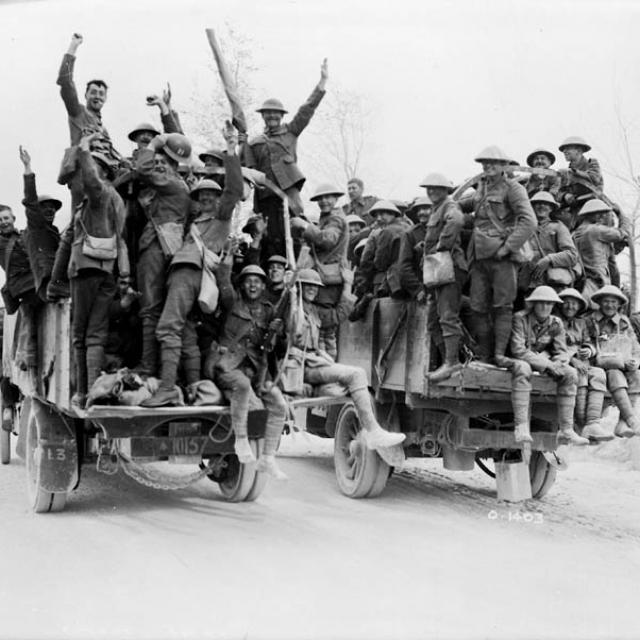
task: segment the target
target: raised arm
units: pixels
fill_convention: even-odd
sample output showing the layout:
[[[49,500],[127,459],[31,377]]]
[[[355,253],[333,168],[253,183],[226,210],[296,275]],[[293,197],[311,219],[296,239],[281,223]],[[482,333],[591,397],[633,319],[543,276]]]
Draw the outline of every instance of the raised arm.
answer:
[[[67,51],[63,58],[56,83],[60,86],[60,93],[69,116],[73,117],[79,114],[81,110],[81,106],[79,101],[76,87],[73,78],[73,72],[77,49],[83,43],[83,38],[80,34],[74,33]]]
[[[237,152],[238,137],[236,131],[229,121],[226,121],[223,130],[223,136],[226,142],[227,147],[223,162],[225,170],[225,184],[218,206],[217,218],[221,220],[230,220],[233,214],[236,205],[241,199],[243,195],[243,180],[240,162]]]
[[[31,167],[31,160],[30,155],[27,150],[20,146],[19,149],[20,158],[23,164],[24,170],[23,174],[24,178],[24,194],[23,205],[28,208],[30,207],[37,206],[38,200],[35,179],[35,175]]]
[[[309,123],[325,93],[326,87],[326,83],[328,79],[328,63],[325,57],[321,66],[321,71],[320,80],[305,103],[300,107],[288,126],[289,131],[298,137]]]

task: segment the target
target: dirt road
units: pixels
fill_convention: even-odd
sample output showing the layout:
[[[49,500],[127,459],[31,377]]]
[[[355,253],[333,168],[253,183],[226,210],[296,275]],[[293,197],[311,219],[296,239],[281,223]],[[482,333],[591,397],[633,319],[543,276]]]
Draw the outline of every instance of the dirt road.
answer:
[[[640,636],[638,609],[640,571],[640,476],[616,452],[580,452],[545,501],[511,508],[495,501],[492,481],[480,472],[454,474],[443,470],[439,460],[416,461],[391,479],[383,496],[371,501],[352,501],[338,494],[329,455],[331,443],[300,434],[284,443],[282,466],[291,478],[287,483],[271,483],[257,503],[233,505],[221,501],[215,485],[206,479],[185,490],[167,493],[140,486],[125,476],[106,477],[85,466],[81,487],[71,496],[63,513],[38,516],[27,512],[24,496],[24,465],[19,459],[0,469],[0,501],[2,556],[0,587],[0,638],[367,638],[611,638]],[[322,457],[299,457],[310,451]]]

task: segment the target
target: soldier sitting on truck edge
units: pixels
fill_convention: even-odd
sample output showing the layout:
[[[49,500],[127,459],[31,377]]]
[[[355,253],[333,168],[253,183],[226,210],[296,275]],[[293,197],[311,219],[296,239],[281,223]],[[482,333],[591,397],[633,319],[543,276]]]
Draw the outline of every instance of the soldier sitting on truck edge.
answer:
[[[315,386],[330,383],[340,383],[346,388],[355,406],[365,438],[367,448],[374,449],[392,466],[399,466],[404,459],[404,453],[398,445],[404,441],[405,434],[388,432],[381,427],[377,421],[374,412],[365,372],[362,368],[338,363],[321,347],[320,330],[321,323],[318,306],[315,301],[319,291],[325,286],[317,272],[312,269],[299,269],[296,282],[301,286],[302,310],[296,303],[296,311],[286,331],[290,341],[289,354],[303,370],[304,382]]]
[[[601,419],[606,388],[606,374],[604,370],[591,364],[597,353],[596,346],[587,329],[586,319],[578,316],[587,310],[588,306],[586,301],[576,289],[568,288],[558,293],[563,303],[557,307],[565,328],[567,348],[571,359],[569,363],[576,371],[578,375],[575,416],[576,424],[582,428],[581,435],[591,440],[600,441],[612,439],[614,437],[602,426]]]
[[[145,402],[143,406],[154,407],[177,404],[180,398],[179,391],[175,388],[181,356],[185,357],[184,368],[188,383],[196,382],[200,378],[201,359],[198,347],[195,324],[190,315],[200,294],[203,264],[214,272],[221,253],[227,244],[230,231],[232,214],[243,193],[242,176],[239,159],[236,153],[237,135],[231,124],[227,122],[223,131],[227,146],[225,158],[225,187],[222,191],[217,183],[207,179],[192,189],[201,209],[192,223],[182,246],[173,256],[168,279],[166,300],[156,330],[156,335],[161,346],[161,384],[157,392]]]
[[[528,259],[523,256],[522,248],[534,233],[537,223],[524,187],[515,181],[504,177],[510,158],[498,147],[492,146],[483,150],[474,160],[482,164],[484,175],[473,198],[475,215],[473,232],[467,251],[470,268],[470,304],[474,312],[472,332],[478,346],[478,355],[481,360],[488,362],[493,345],[494,362],[499,366],[509,366],[509,361],[504,357],[511,333],[513,306],[517,293],[517,278],[518,264]]]
[[[266,287],[266,274],[258,265],[247,265],[239,276],[238,293],[234,292],[230,279],[230,265],[228,259],[217,270],[220,289],[220,305],[225,312],[225,321],[219,340],[211,345],[204,367],[206,376],[215,382],[230,400],[232,425],[235,436],[234,448],[240,462],[246,464],[257,461],[248,439],[248,413],[251,408],[261,408],[257,395],[261,398],[268,413],[265,430],[264,449],[258,461],[257,470],[268,473],[278,479],[286,479],[286,475],[276,466],[275,455],[287,413],[287,406],[279,388],[274,385],[261,385],[266,379],[262,371],[267,365],[262,353],[267,331],[281,334],[284,324],[282,319],[274,317],[274,307],[263,297]]]
[[[628,299],[615,285],[605,285],[591,296],[592,302],[600,307],[587,317],[587,330],[597,350],[594,364],[606,370],[607,387],[620,411],[620,419],[614,430],[615,435],[621,437],[629,437],[640,434],[640,373],[638,369],[640,365],[640,346],[628,318],[620,312],[620,308],[628,303]]]
[[[576,399],[578,374],[569,364],[570,355],[567,349],[565,330],[562,321],[551,313],[555,304],[561,304],[562,300],[550,286],[538,286],[526,300],[528,308],[514,314],[511,341],[511,356],[518,361],[518,367],[512,369],[513,385],[512,400],[514,413],[516,441],[524,442],[531,441],[530,428],[530,399],[532,371],[547,373],[557,382],[557,414],[559,433],[567,439],[570,444],[581,445],[588,444],[589,440],[578,435],[574,430],[574,414]]]
[[[330,316],[332,309],[336,307],[342,295],[343,287],[343,275],[347,267],[347,250],[349,234],[345,216],[341,208],[337,207],[337,201],[344,193],[331,184],[321,184],[310,200],[319,203],[320,217],[317,227],[300,217],[292,218],[290,224],[293,232],[302,236],[310,248],[306,258],[301,255],[298,261],[298,266],[313,267],[320,273],[324,286],[318,296],[316,304],[325,316]],[[337,325],[333,325],[325,318],[320,334],[320,339],[325,350],[334,356],[337,352]]]
[[[433,255],[439,252],[448,252],[453,262],[455,281],[435,287],[429,291],[430,303],[427,324],[434,343],[443,355],[442,365],[428,375],[429,380],[436,382],[449,378],[454,372],[459,363],[459,352],[462,335],[462,325],[460,319],[462,292],[467,276],[467,263],[461,247],[461,233],[464,222],[464,217],[458,205],[449,197],[453,190],[453,184],[442,174],[430,173],[421,183],[433,205],[426,227],[424,242],[424,256]]]

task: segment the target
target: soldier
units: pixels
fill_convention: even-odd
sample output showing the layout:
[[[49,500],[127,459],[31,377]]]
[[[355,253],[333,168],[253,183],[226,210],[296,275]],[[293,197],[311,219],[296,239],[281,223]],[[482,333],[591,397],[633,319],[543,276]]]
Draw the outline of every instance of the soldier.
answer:
[[[144,215],[144,225],[138,241],[137,252],[137,285],[141,293],[139,314],[142,322],[142,354],[139,371],[153,376],[157,375],[159,346],[156,337],[157,325],[161,315],[167,291],[167,273],[173,257],[182,245],[185,225],[193,204],[194,191],[190,196],[187,186],[177,173],[178,161],[190,158],[191,146],[187,138],[181,134],[174,133],[154,136],[146,148],[139,149],[135,163],[136,175],[141,188],[137,200]]]
[[[269,302],[274,305],[279,301],[285,289],[285,273],[287,265],[287,260],[284,256],[272,255],[267,262],[268,266],[267,273],[267,284],[265,292],[265,299]]]
[[[355,214],[347,214],[346,218],[349,230],[349,235],[350,239],[354,237],[364,229],[368,225],[362,218]]]
[[[536,149],[527,156],[527,165],[534,169],[524,185],[530,198],[535,194],[539,192],[545,192],[550,193],[553,198],[557,199],[561,183],[560,175],[554,172],[552,173],[551,166],[555,163],[556,157],[551,151],[541,148]]]
[[[310,200],[318,203],[320,214],[318,225],[314,225],[300,217],[292,218],[290,222],[292,231],[302,236],[309,246],[311,257],[310,261],[319,273],[325,285],[318,295],[316,303],[324,322],[319,336],[324,349],[330,353],[337,353],[337,325],[331,325],[332,310],[338,303],[342,294],[344,279],[344,273],[347,268],[346,258],[349,235],[346,221],[343,211],[336,206],[338,199],[345,194],[331,184],[321,184]]]
[[[297,139],[308,124],[324,95],[328,74],[327,59],[322,62],[320,80],[310,96],[289,123],[282,123],[283,117],[287,112],[280,101],[275,99],[266,100],[257,111],[261,114],[265,124],[265,129],[263,133],[251,139],[243,146],[244,152],[243,165],[261,171],[270,180],[286,193],[292,215],[300,215],[303,211],[303,204],[299,193],[306,179],[297,165]],[[285,255],[282,203],[279,197],[266,188],[256,189],[256,200],[255,209],[265,216],[267,223],[267,230],[263,247],[263,259],[273,254]]]
[[[26,212],[27,226],[23,234],[23,242],[30,261],[37,296],[46,303],[46,291],[51,275],[56,253],[60,240],[60,232],[53,223],[56,213],[62,206],[61,201],[53,197],[44,194],[38,195],[36,188],[36,179],[31,167],[31,158],[27,150],[20,147],[20,157],[24,167],[24,195],[23,204]]]
[[[406,439],[404,434],[387,432],[378,424],[373,409],[365,372],[359,367],[336,363],[332,357],[323,350],[319,334],[321,321],[315,301],[318,293],[324,286],[319,274],[311,269],[300,269],[297,276],[297,281],[301,286],[302,306],[302,317],[296,313],[289,328],[291,343],[290,352],[304,369],[304,382],[315,386],[334,382],[341,383],[348,391],[356,409],[365,438],[365,444],[368,449],[375,449],[391,466],[399,466],[404,459],[404,454],[398,446]]]
[[[589,440],[578,435],[573,429],[577,387],[577,373],[569,364],[569,353],[567,349],[565,331],[562,321],[551,313],[555,304],[561,304],[562,300],[550,286],[538,286],[526,300],[528,308],[515,314],[513,320],[513,329],[511,339],[511,355],[518,361],[512,369],[513,388],[512,397],[515,425],[515,436],[517,442],[532,442],[529,423],[531,380],[532,371],[547,373],[557,382],[557,402],[559,433],[567,439],[570,444],[581,445],[588,444]]]
[[[221,149],[211,148],[202,153],[197,156],[201,161],[208,172],[214,173],[218,170],[223,168],[224,153]]]
[[[624,243],[629,241],[630,235],[630,224],[628,218],[621,212],[619,216],[619,228],[606,225],[605,221],[612,209],[600,199],[591,199],[583,205],[578,214],[579,225],[572,234],[574,242],[581,259],[584,270],[584,282],[581,293],[588,302],[595,291],[606,285],[611,283],[609,257],[614,243]]]
[[[273,317],[273,306],[262,297],[266,288],[266,274],[258,265],[250,265],[244,268],[239,277],[239,295],[234,292],[229,279],[229,264],[223,264],[218,271],[222,307],[226,313],[224,326],[218,343],[213,342],[205,363],[205,374],[218,384],[230,399],[232,424],[235,436],[234,448],[240,462],[247,465],[256,461],[248,439],[248,413],[250,408],[262,408],[256,395],[259,394],[268,412],[265,431],[264,450],[258,461],[257,471],[268,473],[278,479],[287,479],[276,463],[275,455],[287,413],[287,407],[281,392],[277,386],[271,384],[267,390],[258,388],[262,368],[267,366],[262,357],[262,350],[268,329],[281,334],[284,324],[282,320]]]
[[[576,371],[578,376],[575,415],[577,424],[582,427],[581,436],[591,440],[598,441],[610,440],[614,437],[602,426],[601,419],[606,388],[606,375],[604,370],[589,363],[596,357],[596,346],[588,332],[586,320],[578,315],[584,313],[588,307],[587,302],[577,290],[572,288],[567,288],[558,294],[562,301],[559,311],[565,330],[567,347],[570,359],[569,363]]]
[[[584,153],[588,152],[591,148],[582,137],[573,136],[566,139],[559,147],[569,165],[568,169],[561,171],[561,185],[558,195],[558,200],[563,209],[559,218],[573,231],[577,223],[576,217],[581,208],[588,200],[601,197],[603,190],[603,180],[599,163],[595,158],[585,158]]]
[[[482,163],[484,173],[474,197],[474,227],[468,250],[471,283],[470,302],[473,312],[473,332],[477,343],[479,358],[487,362],[491,353],[492,333],[494,360],[498,366],[509,366],[510,362],[504,356],[511,331],[513,304],[517,294],[517,277],[518,265],[531,257],[523,255],[523,246],[534,233],[537,223],[524,187],[504,175],[510,159],[499,147],[488,147],[476,157],[476,162]]]
[[[0,266],[5,270],[5,283],[2,289],[5,311],[9,316],[19,310],[13,356],[20,369],[26,371],[30,368],[37,366],[37,327],[35,315],[40,304],[22,234],[15,227],[15,218],[9,206],[0,204]]]
[[[383,200],[375,203],[378,218],[383,223],[383,227],[376,240],[375,252],[373,256],[374,280],[374,295],[379,298],[388,296],[401,297],[403,293],[397,268],[400,246],[401,238],[411,225],[405,222],[399,209],[392,202]]]
[[[231,219],[235,206],[242,196],[242,176],[239,159],[236,153],[237,135],[228,121],[223,132],[227,147],[224,163],[226,176],[224,191],[213,181],[204,181],[191,190],[199,205],[199,214],[192,223],[182,246],[172,258],[167,286],[168,290],[162,313],[156,329],[156,336],[161,346],[161,384],[157,392],[145,402],[143,406],[154,407],[177,404],[180,398],[179,392],[175,387],[181,355],[185,356],[184,369],[188,384],[198,380],[200,373],[200,356],[194,322],[190,318],[190,314],[200,294],[203,264],[212,270],[216,270],[220,255],[227,243],[231,227]]]
[[[368,226],[372,224],[374,219],[368,212],[378,199],[376,196],[364,196],[364,184],[361,179],[354,177],[349,180],[347,184],[347,191],[349,199],[349,203],[345,204],[343,208],[345,215],[355,215],[364,220],[365,225]]]
[[[547,284],[553,287],[565,288],[572,285],[575,275],[575,269],[578,262],[578,254],[570,233],[563,223],[552,221],[550,217],[559,206],[550,193],[539,191],[533,195],[530,201],[536,216],[538,225],[531,243],[534,255],[532,261],[521,265],[518,276],[520,290],[527,291],[543,284]]]
[[[626,296],[614,285],[607,284],[593,294],[590,300],[599,307],[587,319],[587,330],[597,350],[595,364],[606,370],[607,387],[620,411],[620,419],[614,430],[615,435],[621,437],[629,437],[640,434],[640,417],[638,413],[640,406],[640,374],[638,370],[640,363],[640,346],[628,318],[620,313],[620,308],[628,302]]]
[[[428,318],[428,328],[434,342],[444,356],[442,365],[427,376],[433,383],[448,379],[455,371],[459,363],[459,352],[462,335],[462,327],[459,315],[463,288],[467,274],[467,265],[461,245],[461,233],[464,222],[464,217],[459,207],[450,196],[454,189],[452,184],[443,174],[431,173],[422,181],[421,186],[425,187],[433,208],[426,224],[426,231],[424,241],[424,256],[432,255],[438,252],[449,252],[454,265],[455,281],[433,288],[430,292],[430,304]]]
[[[426,301],[426,291],[423,284],[422,266],[424,250],[424,243],[426,228],[432,209],[432,201],[427,197],[421,197],[414,201],[415,214],[418,221],[415,225],[405,232],[401,239],[398,261],[398,270],[401,286],[411,297],[421,303]]]
[[[118,284],[123,292],[127,291],[130,282],[128,257],[124,234],[125,208],[122,200],[107,178],[110,174],[110,166],[104,155],[95,151],[90,153],[90,145],[96,133],[82,137],[78,146],[78,159],[80,166],[83,190],[87,198],[63,234],[58,253],[70,255],[68,274],[71,284],[72,312],[71,328],[76,374],[76,389],[71,402],[75,407],[84,408],[87,393],[99,375],[103,365],[104,349],[108,334],[109,308],[116,291],[115,275],[117,266]]]

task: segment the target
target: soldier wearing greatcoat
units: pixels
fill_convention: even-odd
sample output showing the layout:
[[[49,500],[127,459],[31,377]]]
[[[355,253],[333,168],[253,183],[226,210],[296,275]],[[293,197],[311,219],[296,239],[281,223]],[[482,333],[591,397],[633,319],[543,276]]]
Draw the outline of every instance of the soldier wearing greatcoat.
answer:
[[[405,232],[401,239],[397,270],[399,275],[401,287],[411,297],[423,303],[426,299],[426,293],[423,283],[422,265],[424,249],[424,241],[428,220],[432,210],[432,201],[427,197],[420,197],[414,203],[414,211],[418,221],[415,225]]]

